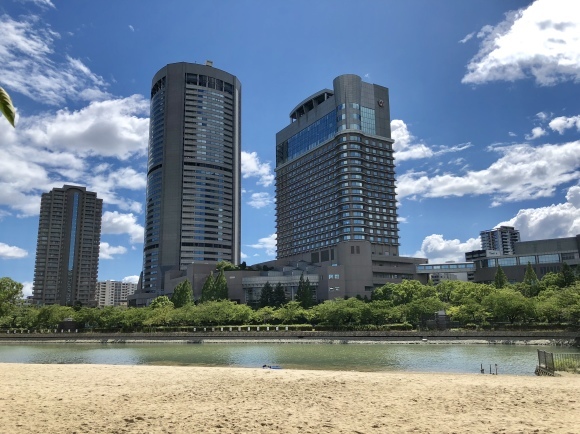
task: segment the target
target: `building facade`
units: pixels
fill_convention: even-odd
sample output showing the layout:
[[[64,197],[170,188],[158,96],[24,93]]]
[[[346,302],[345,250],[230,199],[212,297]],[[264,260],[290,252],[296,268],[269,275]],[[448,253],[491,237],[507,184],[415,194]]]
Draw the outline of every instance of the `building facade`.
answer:
[[[132,305],[146,305],[156,296],[164,294],[164,274],[171,270],[185,270],[190,263],[197,261],[216,262],[226,260],[236,264],[240,262],[241,156],[241,84],[235,76],[215,68],[208,61],[206,65],[183,63],[169,64],[156,73],[152,81],[146,203],[146,216],[143,267],[139,290],[130,298]]]
[[[40,213],[33,288],[33,299],[35,304],[46,305],[50,304],[96,306],[95,289],[97,280],[102,212],[102,199],[98,199],[96,193],[87,191],[85,187],[64,184],[63,188],[55,188],[50,192],[42,194]]]
[[[505,226],[499,226],[501,227],[490,230],[481,231],[480,234],[482,250],[497,251],[502,255],[509,255],[514,254],[514,244],[520,241],[520,232],[513,227]]]
[[[98,307],[111,306],[126,306],[128,296],[133,294],[137,290],[137,285],[138,284],[111,280],[99,281],[96,286],[96,298]]]
[[[290,124],[276,134],[276,198],[277,260],[304,261],[335,269],[344,267],[344,272],[325,273],[321,276],[333,276],[334,284],[318,284],[318,300],[345,296],[368,295],[375,287],[405,279],[423,279],[416,272],[415,266],[427,260],[419,258],[399,258],[399,231],[397,213],[394,157],[390,126],[389,92],[386,87],[364,82],[359,76],[348,74],[334,78],[332,89],[324,89],[303,100],[290,112]]]
[[[277,258],[283,258],[307,252],[321,255],[331,247],[350,240],[365,240],[371,243],[376,254],[398,257],[399,243],[395,185],[395,169],[390,126],[389,96],[387,88],[363,82],[357,75],[341,75],[334,80],[332,90],[326,89],[316,93],[300,103],[290,114],[291,123],[276,135]]]
[[[436,285],[444,281],[464,281],[466,282],[474,280],[475,264],[472,262],[445,262],[447,263],[423,264],[417,265],[417,273],[423,275],[427,275],[433,284]]]
[[[467,260],[471,259],[475,265],[474,281],[480,283],[492,283],[500,266],[510,282],[515,283],[523,281],[528,263],[532,266],[539,280],[549,272],[558,273],[561,269],[563,262],[567,263],[570,267],[575,269],[580,266],[580,235],[572,237],[519,242],[514,243],[514,252],[510,255],[497,255],[493,250],[491,255],[482,256],[481,251],[469,252],[465,254]]]

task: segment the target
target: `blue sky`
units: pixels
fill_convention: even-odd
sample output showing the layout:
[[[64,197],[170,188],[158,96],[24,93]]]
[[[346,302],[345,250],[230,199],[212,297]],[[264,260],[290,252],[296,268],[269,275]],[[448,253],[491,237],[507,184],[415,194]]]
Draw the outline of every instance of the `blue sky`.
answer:
[[[16,130],[0,118],[0,275],[25,283],[25,293],[31,294],[41,193],[68,183],[84,185],[104,200],[99,279],[135,281],[141,269],[149,95],[152,76],[167,63],[214,61],[214,66],[238,76],[242,84],[242,171],[243,175],[242,254],[248,265],[275,258],[275,205],[274,188],[275,134],[289,123],[289,110],[308,96],[331,85],[334,77],[350,72],[389,88],[397,173],[402,254],[426,257],[431,261],[463,260],[463,252],[479,248],[479,232],[503,224],[515,225],[524,240],[580,235],[580,2],[563,0],[512,1],[500,0],[295,1],[289,2],[243,1],[112,1],[4,0],[0,7],[0,83],[11,95],[18,112]]]

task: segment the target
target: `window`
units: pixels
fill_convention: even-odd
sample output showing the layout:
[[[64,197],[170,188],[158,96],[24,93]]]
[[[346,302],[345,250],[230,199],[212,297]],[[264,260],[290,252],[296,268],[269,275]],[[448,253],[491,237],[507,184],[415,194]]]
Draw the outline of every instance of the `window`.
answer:
[[[512,257],[508,258],[499,258],[498,260],[498,264],[501,266],[513,266],[517,265],[515,257]]]
[[[560,262],[558,254],[547,254],[545,255],[539,255],[538,258],[538,263],[542,264],[543,263],[558,263]]]
[[[519,261],[520,265],[527,265],[528,263],[532,264],[536,264],[536,257],[534,256],[521,256],[520,258],[519,256]]]

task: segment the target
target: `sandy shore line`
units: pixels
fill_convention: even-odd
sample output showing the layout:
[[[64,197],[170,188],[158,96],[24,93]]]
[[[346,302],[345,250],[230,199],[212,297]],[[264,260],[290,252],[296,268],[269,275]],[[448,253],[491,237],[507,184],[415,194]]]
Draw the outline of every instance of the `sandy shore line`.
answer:
[[[0,432],[13,434],[32,433],[343,433],[578,433],[580,409],[580,377],[533,377],[404,373],[379,373],[221,368],[148,366],[0,364]]]

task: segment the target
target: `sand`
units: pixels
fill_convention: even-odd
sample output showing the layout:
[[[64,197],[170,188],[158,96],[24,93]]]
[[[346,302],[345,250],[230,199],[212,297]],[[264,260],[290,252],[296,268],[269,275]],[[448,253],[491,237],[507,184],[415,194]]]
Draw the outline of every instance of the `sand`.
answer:
[[[341,433],[580,433],[580,375],[560,378],[461,374],[386,373],[149,366],[0,364],[0,433],[14,434],[25,433]]]

